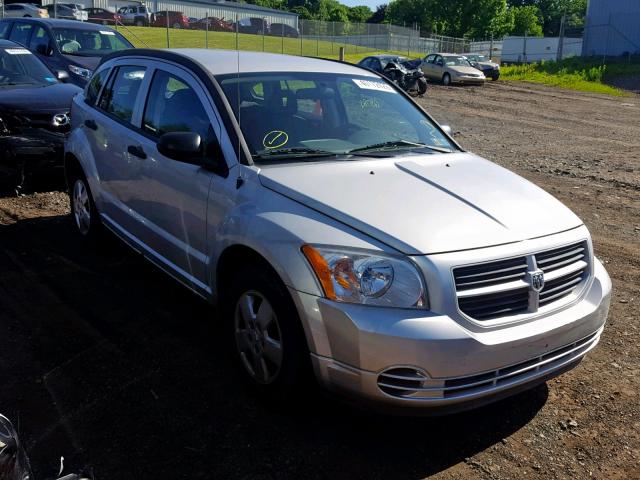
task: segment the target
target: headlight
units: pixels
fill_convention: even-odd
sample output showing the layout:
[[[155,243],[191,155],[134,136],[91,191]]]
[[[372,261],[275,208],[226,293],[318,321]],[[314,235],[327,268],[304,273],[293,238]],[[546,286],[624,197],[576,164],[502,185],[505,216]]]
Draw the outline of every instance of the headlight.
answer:
[[[93,72],[91,70],[73,65],[69,65],[69,70],[73,73],[81,77],[86,78],[90,78]]]
[[[325,247],[305,245],[301,250],[309,262],[319,281],[327,298],[334,301],[378,306],[428,309],[426,289],[421,276],[414,264],[407,259],[371,252],[346,249],[338,247]]]

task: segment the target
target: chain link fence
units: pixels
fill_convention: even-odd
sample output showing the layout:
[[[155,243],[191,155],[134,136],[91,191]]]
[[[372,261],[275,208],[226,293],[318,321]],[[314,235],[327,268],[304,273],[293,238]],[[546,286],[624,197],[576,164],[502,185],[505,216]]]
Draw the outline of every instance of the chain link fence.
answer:
[[[472,43],[468,39],[433,35],[426,37],[417,29],[385,24],[330,22],[300,19],[289,12],[283,12],[279,18],[276,14],[257,16],[259,12],[223,12],[214,6],[208,8],[202,4],[172,1],[154,1],[157,11],[145,16],[137,13],[132,16],[128,10],[132,5],[118,8],[87,7],[82,11],[53,0],[44,0],[41,10],[51,17],[85,21],[110,26],[117,29],[136,47],[162,48],[213,48],[236,49],[332,58],[338,59],[341,49],[348,60],[374,52],[387,52],[414,57],[421,57],[434,52],[465,53],[470,51]],[[6,8],[0,3],[0,18],[25,16]],[[29,16],[35,17],[41,15],[30,12]],[[97,5],[97,0],[92,0],[91,5]]]

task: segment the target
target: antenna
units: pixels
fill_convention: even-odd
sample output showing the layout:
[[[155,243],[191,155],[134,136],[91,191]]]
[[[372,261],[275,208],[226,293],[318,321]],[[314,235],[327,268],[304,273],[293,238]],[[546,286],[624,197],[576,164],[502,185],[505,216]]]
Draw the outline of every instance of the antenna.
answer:
[[[237,112],[237,116],[238,124],[240,128],[240,135],[238,135],[238,158],[241,154],[241,143],[240,136],[242,131],[241,114],[240,103],[241,105],[240,94],[240,53],[238,39],[239,22],[238,13],[236,13],[236,47],[237,69],[236,90]],[[237,159],[240,161],[240,158]]]

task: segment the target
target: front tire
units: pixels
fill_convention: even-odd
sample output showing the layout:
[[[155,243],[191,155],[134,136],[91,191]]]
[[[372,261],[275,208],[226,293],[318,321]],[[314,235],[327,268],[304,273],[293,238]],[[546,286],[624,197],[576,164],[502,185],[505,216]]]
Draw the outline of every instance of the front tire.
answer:
[[[173,28],[176,29],[180,29],[182,28],[181,24],[176,22],[176,23],[173,24]]]
[[[442,82],[444,86],[450,86],[451,84],[451,77],[449,73],[445,73],[442,78]]]
[[[88,241],[93,241],[98,239],[102,233],[102,224],[94,202],[92,194],[85,176],[81,173],[75,171],[69,178],[69,191],[71,214],[73,222],[80,237]]]
[[[427,91],[427,80],[423,77],[417,79],[417,87],[418,95],[420,96],[424,95]]]
[[[234,275],[228,293],[223,300],[226,308],[225,316],[236,361],[250,383],[261,395],[282,398],[303,382],[305,371],[309,361],[309,353],[305,338],[295,305],[280,278],[265,267],[244,267]]]

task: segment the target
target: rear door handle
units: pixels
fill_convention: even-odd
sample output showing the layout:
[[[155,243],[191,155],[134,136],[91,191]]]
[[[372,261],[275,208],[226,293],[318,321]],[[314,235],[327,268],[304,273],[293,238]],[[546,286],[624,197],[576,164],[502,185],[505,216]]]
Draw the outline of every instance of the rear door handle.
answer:
[[[95,121],[94,120],[88,119],[89,120],[85,120],[84,125],[88,128],[92,130],[97,130],[98,127]]]
[[[143,147],[131,145],[127,147],[127,149],[128,153],[137,157],[141,159],[145,159],[148,157],[142,148]]]

